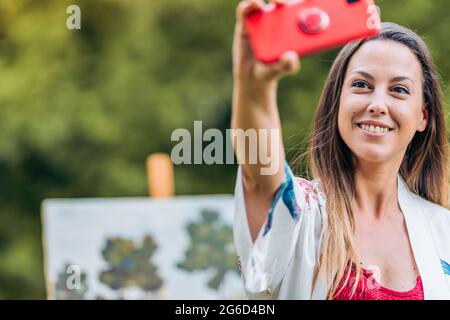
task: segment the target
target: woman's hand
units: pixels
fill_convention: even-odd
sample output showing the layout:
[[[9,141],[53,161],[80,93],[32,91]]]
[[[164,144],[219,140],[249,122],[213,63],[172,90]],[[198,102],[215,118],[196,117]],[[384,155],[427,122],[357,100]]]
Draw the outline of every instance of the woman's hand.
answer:
[[[244,24],[244,19],[246,15],[255,10],[261,9],[264,5],[263,0],[247,0],[239,3],[236,12],[236,22],[233,45],[233,70],[234,80],[240,85],[245,85],[248,83],[252,83],[258,86],[271,83],[280,79],[286,75],[296,73],[300,68],[300,61],[296,52],[286,52],[278,62],[270,64],[263,63],[256,60],[251,47],[248,34]],[[272,1],[275,2],[282,2],[282,0]]]

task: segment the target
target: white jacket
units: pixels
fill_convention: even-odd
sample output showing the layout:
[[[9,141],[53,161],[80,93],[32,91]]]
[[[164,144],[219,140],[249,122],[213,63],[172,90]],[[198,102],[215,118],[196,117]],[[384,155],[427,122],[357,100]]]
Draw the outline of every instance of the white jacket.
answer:
[[[311,292],[313,275],[318,258],[321,236],[327,217],[325,210],[325,196],[318,191],[318,180],[311,181],[294,177],[290,168],[286,165],[286,178],[276,195],[266,221],[254,243],[252,243],[245,207],[241,171],[241,166],[239,166],[235,191],[235,208],[233,229],[235,244],[240,262],[242,276],[246,293],[250,299],[325,299],[329,286],[320,278],[313,292]],[[423,285],[425,299],[450,299],[450,211],[426,200],[409,190],[402,177],[398,174],[398,201],[404,216],[413,252]]]

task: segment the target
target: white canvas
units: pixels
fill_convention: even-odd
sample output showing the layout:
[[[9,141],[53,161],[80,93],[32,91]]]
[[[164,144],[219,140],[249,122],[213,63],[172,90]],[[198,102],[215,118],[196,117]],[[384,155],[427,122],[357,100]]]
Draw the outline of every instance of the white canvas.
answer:
[[[80,284],[79,271],[86,275],[87,290],[82,297],[86,299],[239,299],[244,298],[242,282],[237,272],[230,271],[226,273],[224,280],[218,290],[210,289],[206,284],[214,270],[197,271],[189,272],[176,267],[176,263],[182,261],[190,240],[186,227],[190,223],[198,223],[201,219],[201,211],[205,208],[219,213],[219,223],[232,227],[233,213],[233,197],[228,195],[218,196],[180,196],[167,199],[129,198],[117,199],[89,199],[45,200],[42,206],[43,234],[47,290],[49,299],[61,299],[61,295],[55,294],[55,287],[59,274],[63,273],[67,274],[66,285],[77,290]],[[159,290],[147,292],[135,287],[118,290],[113,290],[98,279],[101,272],[109,268],[101,253],[106,244],[106,239],[117,237],[134,241],[138,245],[145,235],[150,235],[158,246],[150,260],[158,269],[163,285]],[[235,250],[232,240],[225,250]],[[75,266],[67,270],[67,264]]]

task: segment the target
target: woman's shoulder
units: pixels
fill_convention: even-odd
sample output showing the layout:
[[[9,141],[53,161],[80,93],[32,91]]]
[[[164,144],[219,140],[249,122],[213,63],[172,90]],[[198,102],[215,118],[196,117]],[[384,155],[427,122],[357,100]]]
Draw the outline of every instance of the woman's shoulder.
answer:
[[[447,208],[433,202],[415,193],[410,191],[410,195],[411,194],[413,199],[416,203],[421,205],[421,206],[425,211],[426,215],[430,216],[427,218],[439,218],[447,220],[450,224],[450,210]]]
[[[439,254],[444,271],[450,277],[450,265],[448,264],[450,261],[450,249],[448,245],[450,242],[450,210],[433,202],[414,194],[417,202],[415,205],[420,203],[424,215],[429,227]]]
[[[450,229],[450,211],[449,209],[442,206],[424,198],[419,196],[417,196],[418,201],[422,202],[422,206],[425,210],[425,213],[428,217],[429,219],[440,220],[441,222],[445,222],[448,226]]]
[[[421,208],[426,220],[428,221],[430,227],[433,231],[433,233],[442,236],[450,241],[450,210],[423,197],[415,193],[411,192],[412,198],[413,203],[409,205],[414,208]]]

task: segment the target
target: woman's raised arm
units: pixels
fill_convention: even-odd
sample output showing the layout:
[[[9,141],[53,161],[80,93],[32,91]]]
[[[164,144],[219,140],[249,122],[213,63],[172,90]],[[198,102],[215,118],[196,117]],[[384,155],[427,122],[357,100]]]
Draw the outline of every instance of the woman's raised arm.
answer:
[[[233,137],[233,144],[236,155],[242,165],[242,174],[245,197],[245,202],[251,236],[254,242],[263,224],[277,189],[285,179],[284,170],[285,154],[282,140],[280,120],[277,103],[277,88],[279,80],[285,75],[296,73],[300,68],[300,62],[296,52],[286,52],[278,62],[268,65],[257,61],[253,54],[246,29],[244,25],[244,17],[252,11],[262,7],[265,3],[260,0],[248,0],[240,3],[237,8],[236,15],[236,22],[233,46],[233,79],[234,77],[232,116],[231,126],[234,132],[246,132],[251,131],[256,132],[256,139],[247,139],[248,143],[240,144]],[[252,157],[256,157],[256,161],[250,161]],[[264,155],[266,160],[262,159],[259,155]],[[270,167],[276,170],[266,170]],[[266,159],[271,159],[268,164]],[[251,146],[251,142],[257,145]]]

